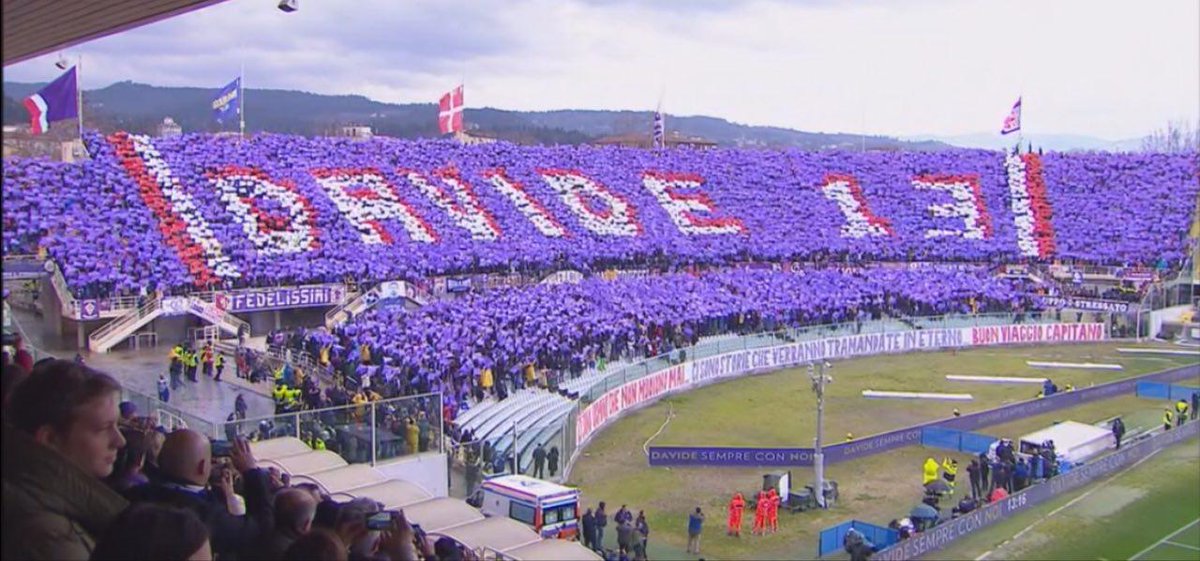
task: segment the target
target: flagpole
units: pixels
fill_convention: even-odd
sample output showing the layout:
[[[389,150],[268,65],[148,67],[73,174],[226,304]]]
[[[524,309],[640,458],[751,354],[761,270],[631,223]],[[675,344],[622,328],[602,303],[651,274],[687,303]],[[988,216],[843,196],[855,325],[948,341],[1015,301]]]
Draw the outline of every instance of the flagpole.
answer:
[[[245,89],[244,84],[244,62],[240,66],[239,81],[239,92],[238,96],[239,104],[239,127],[240,137],[243,141],[245,137],[245,120],[244,116],[245,110],[245,102],[244,93]]]
[[[78,125],[79,137],[82,145],[83,140],[83,122],[82,83],[81,77],[82,69],[82,54],[77,55],[76,78],[77,102]]]

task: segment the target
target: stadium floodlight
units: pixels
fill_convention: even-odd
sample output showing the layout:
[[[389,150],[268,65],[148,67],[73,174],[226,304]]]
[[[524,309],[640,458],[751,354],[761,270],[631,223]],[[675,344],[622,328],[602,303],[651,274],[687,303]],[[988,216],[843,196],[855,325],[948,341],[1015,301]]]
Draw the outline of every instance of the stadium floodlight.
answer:
[[[825,385],[833,381],[832,376],[826,373],[833,365],[826,360],[816,364],[810,363],[807,368],[812,384],[813,390],[817,397],[817,421],[813,461],[815,481],[814,490],[818,505],[822,508],[827,508],[824,491],[824,462],[822,445],[823,441],[823,410]]]
[[[295,12],[299,7],[299,0],[280,0],[278,5],[278,9],[286,13]]]

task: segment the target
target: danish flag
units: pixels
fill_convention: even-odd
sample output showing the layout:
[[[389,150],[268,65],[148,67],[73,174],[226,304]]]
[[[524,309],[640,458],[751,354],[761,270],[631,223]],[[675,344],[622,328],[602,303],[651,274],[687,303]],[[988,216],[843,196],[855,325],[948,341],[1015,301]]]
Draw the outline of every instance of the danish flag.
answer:
[[[463,85],[459,86],[448,92],[441,97],[439,103],[439,114],[438,118],[439,130],[443,134],[458,132],[463,130],[463,108],[464,104],[463,89]]]

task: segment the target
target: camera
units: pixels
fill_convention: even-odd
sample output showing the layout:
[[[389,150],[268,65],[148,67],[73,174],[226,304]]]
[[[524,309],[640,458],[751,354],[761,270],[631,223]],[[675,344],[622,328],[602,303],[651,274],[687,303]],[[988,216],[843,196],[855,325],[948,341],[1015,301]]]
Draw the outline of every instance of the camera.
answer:
[[[211,455],[214,457],[218,457],[231,456],[233,448],[233,443],[227,440],[211,440]]]
[[[374,514],[367,518],[366,525],[369,530],[386,530],[391,528],[393,524],[392,521],[393,517],[396,513],[396,511],[384,511]]]

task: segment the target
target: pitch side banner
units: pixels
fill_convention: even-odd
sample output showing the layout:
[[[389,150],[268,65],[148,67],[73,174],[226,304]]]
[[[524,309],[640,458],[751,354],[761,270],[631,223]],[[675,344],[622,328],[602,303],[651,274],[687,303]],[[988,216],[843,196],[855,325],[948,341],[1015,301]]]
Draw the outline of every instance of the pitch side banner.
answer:
[[[945,547],[958,540],[1037,506],[1065,492],[1072,490],[1124,468],[1157,451],[1195,437],[1200,433],[1200,423],[1191,422],[1168,432],[1163,433],[1076,468],[1065,474],[1032,486],[1003,500],[991,504],[965,515],[950,520],[872,555],[871,559],[875,561],[903,561],[917,558]]]
[[[705,384],[721,379],[759,371],[783,368],[824,359],[840,359],[858,356],[1003,344],[1104,341],[1107,336],[1103,323],[1027,324],[920,330],[886,333],[874,333],[821,339],[771,347],[733,352],[688,362],[628,383],[607,393],[582,411],[576,427],[576,442],[580,445],[598,428],[630,407],[650,398],[656,399],[667,392]],[[651,378],[657,379],[649,386],[663,389],[638,401],[618,400],[613,394]],[[672,372],[669,384],[655,377],[665,372]],[[911,440],[919,442],[919,429]]]
[[[685,387],[687,383],[683,365],[678,365],[627,383],[604,394],[580,413],[576,425],[576,443],[581,444],[598,428],[625,411],[638,405],[651,402],[669,392]]]
[[[931,329],[899,332],[863,334],[815,340],[774,347],[733,352],[687,363],[689,384],[701,384],[713,380],[760,370],[788,367],[811,362],[874,355],[1004,344],[1075,342],[1092,342],[1106,340],[1106,332],[1103,323],[1053,323],[1049,324],[1027,324],[941,329]]]

